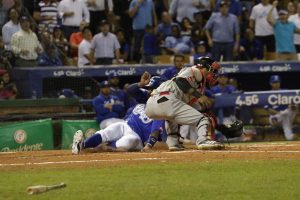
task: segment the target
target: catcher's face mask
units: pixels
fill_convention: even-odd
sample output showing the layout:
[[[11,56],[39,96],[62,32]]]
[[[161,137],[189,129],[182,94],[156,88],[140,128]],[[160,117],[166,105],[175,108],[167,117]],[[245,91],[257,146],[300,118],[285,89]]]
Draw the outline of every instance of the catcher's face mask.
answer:
[[[210,86],[216,85],[217,84],[217,80],[219,75],[218,72],[220,68],[220,67],[219,63],[215,62],[213,62],[207,69],[208,73],[206,78],[209,85]]]

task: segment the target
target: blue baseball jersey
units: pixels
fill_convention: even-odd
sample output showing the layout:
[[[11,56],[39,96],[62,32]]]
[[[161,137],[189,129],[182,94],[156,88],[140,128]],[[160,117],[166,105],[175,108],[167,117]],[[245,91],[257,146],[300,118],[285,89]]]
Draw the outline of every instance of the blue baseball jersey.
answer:
[[[98,96],[94,98],[92,103],[96,113],[96,119],[98,123],[99,123],[104,120],[110,118],[122,118],[122,116],[125,110],[124,108],[124,104],[121,102],[120,102],[118,97],[112,95],[106,96],[101,95],[103,94],[99,94]],[[111,111],[103,106],[108,103],[112,103],[114,104],[112,107],[112,111]]]
[[[143,143],[145,143],[148,139],[150,134],[155,131],[160,130],[162,135],[162,132],[165,132],[164,126],[165,122],[164,120],[154,120],[149,118],[145,113],[145,104],[140,104],[136,105],[132,112],[127,119],[127,123],[131,128],[133,130],[139,135]]]
[[[126,92],[123,90],[119,88],[110,87],[112,88],[110,88],[111,90],[111,95],[116,96],[120,99],[118,100],[123,103],[126,111],[129,107],[129,98]]]

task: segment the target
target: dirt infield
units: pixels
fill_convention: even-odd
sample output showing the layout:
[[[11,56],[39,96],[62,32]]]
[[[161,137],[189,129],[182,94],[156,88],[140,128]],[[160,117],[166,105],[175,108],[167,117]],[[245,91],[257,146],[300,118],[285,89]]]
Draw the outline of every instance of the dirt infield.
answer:
[[[79,155],[72,155],[70,151],[63,150],[47,151],[0,153],[0,170],[18,170],[26,168],[67,168],[106,167],[130,164],[160,162],[188,162],[217,160],[228,159],[261,159],[265,160],[270,159],[300,159],[300,141],[296,142],[257,143],[243,143],[226,145],[226,150],[220,151],[204,151],[196,150],[194,145],[189,145],[185,151],[175,152],[169,152],[163,144],[158,145],[154,152],[150,153],[132,152],[127,153],[121,152],[102,152],[94,153],[86,152]]]

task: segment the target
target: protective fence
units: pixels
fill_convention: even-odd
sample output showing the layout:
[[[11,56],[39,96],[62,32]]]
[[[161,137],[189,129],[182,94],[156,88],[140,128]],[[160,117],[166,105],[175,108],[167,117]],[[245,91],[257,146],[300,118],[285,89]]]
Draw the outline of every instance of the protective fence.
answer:
[[[45,119],[41,120],[32,121],[0,126],[0,148],[1,152],[20,151],[30,151],[45,150],[49,150],[53,149],[53,138],[52,119]]]
[[[46,97],[56,97],[59,91],[64,88],[68,88],[72,89],[80,96],[84,97],[85,93],[85,87],[93,88],[91,89],[97,94],[97,82],[107,79],[109,75],[114,74],[120,77],[121,85],[138,81],[143,72],[147,71],[152,75],[161,75],[166,68],[173,67],[172,63],[166,65],[160,64],[128,65],[94,66],[88,66],[83,68],[73,67],[33,67],[13,68],[11,74],[13,80],[16,84],[22,98],[32,98],[36,96],[37,98]],[[269,86],[264,80],[268,80],[269,75],[273,73],[288,73],[286,75],[292,86],[296,84],[299,80],[297,74],[300,72],[299,61],[285,61],[281,62],[267,61],[262,62],[221,62],[222,70],[226,73],[231,74],[238,78],[243,90],[247,91],[264,90],[263,85]],[[255,84],[253,84],[253,80],[255,80]],[[287,87],[290,88],[296,88],[294,87]]]

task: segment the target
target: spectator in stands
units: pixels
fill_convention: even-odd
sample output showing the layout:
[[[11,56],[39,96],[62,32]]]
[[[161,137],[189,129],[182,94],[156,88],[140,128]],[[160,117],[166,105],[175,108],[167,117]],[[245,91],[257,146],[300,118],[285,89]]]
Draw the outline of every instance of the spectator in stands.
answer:
[[[293,132],[293,122],[298,111],[298,105],[292,104],[288,105],[267,105],[264,107],[268,110],[270,114],[269,121],[271,125],[280,127],[283,129],[284,135],[287,140],[292,140],[296,139],[296,135]],[[281,89],[281,80],[279,75],[272,75],[269,82],[271,87],[271,91],[277,91]]]
[[[179,71],[184,67],[184,63],[185,59],[184,55],[180,54],[175,54],[173,60],[173,62],[174,66],[172,67],[167,68],[161,75],[160,77],[164,80],[164,81],[169,80],[176,76]]]
[[[244,37],[241,39],[240,46],[240,51],[239,60],[245,61],[258,60],[262,60],[263,58],[263,47],[261,43],[261,41],[254,37],[254,34],[252,29],[251,28],[247,28],[245,31]]]
[[[266,47],[266,53],[264,56],[265,59],[270,60],[274,60],[276,57],[275,48],[275,44],[274,31],[272,27],[267,21],[267,16],[272,7],[272,5],[270,5],[269,0],[263,0],[258,4],[253,7],[252,10],[250,17],[249,27],[254,30],[255,35],[256,39],[260,40],[262,45],[263,45],[263,48]],[[278,17],[277,9],[275,7],[272,14],[273,18],[273,19],[277,19]]]
[[[62,64],[67,66],[71,64],[70,62],[69,53],[70,48],[70,44],[66,38],[65,37],[60,25],[58,25],[53,28],[53,29],[52,37],[53,43],[57,48],[58,51],[60,55],[60,58],[62,61],[64,63]]]
[[[13,34],[17,32],[21,29],[19,21],[19,14],[16,9],[12,8],[8,11],[9,18],[10,20],[3,26],[2,31],[3,40],[5,45],[5,49],[10,50],[11,50],[11,38]]]
[[[297,13],[295,3],[293,1],[289,1],[291,2],[288,2],[287,7],[288,17],[291,17],[289,16],[293,15]]]
[[[54,27],[58,25],[58,15],[57,2],[54,0],[41,0],[35,7],[33,15],[34,19],[38,22],[38,32],[41,33],[45,31],[53,32]]]
[[[140,54],[142,43],[142,42],[145,32],[146,25],[155,26],[157,25],[157,19],[153,2],[152,0],[132,0],[130,4],[129,11],[129,15],[133,20],[132,26],[133,28],[133,37],[134,41],[133,50],[133,59],[138,63],[140,62],[141,56],[141,52]]]
[[[275,21],[272,17],[272,13],[273,11],[276,7],[278,3],[278,1],[274,1],[271,9],[269,12],[267,19],[268,23],[272,25],[274,29],[275,39],[276,44],[277,60],[297,60],[297,56],[296,51],[294,44],[294,34],[295,32],[300,33],[300,29],[297,29],[296,25],[292,22],[290,22],[289,23],[287,14],[288,14],[286,10],[280,10],[278,14],[279,14],[279,19]]]
[[[207,41],[206,34],[205,36],[205,31],[203,29],[204,24],[204,20],[201,12],[198,12],[194,14],[195,21],[192,27],[191,35],[191,39],[194,45],[198,44],[201,41]]]
[[[224,0],[227,1],[229,8],[228,12],[232,14],[233,14],[239,18],[241,16],[242,10],[241,6],[238,0]],[[223,2],[219,0],[216,6],[217,6],[216,9],[216,11],[220,11],[219,10],[221,6],[221,2]]]
[[[143,63],[154,63],[154,57],[160,54],[159,47],[159,40],[156,34],[153,26],[147,25],[146,28],[146,32],[144,35],[143,41],[142,43],[143,59]]]
[[[3,24],[4,25],[6,21],[6,16],[7,18],[6,14],[8,12],[6,10],[2,4],[3,4],[1,0],[0,2],[0,28],[2,29]]]
[[[77,32],[81,29],[79,29],[81,22],[85,21],[83,22],[89,23],[90,21],[90,15],[87,6],[84,1],[80,0],[61,0],[58,6],[59,17],[61,18],[64,32],[67,39],[69,39],[72,33]]]
[[[45,31],[40,34],[40,35],[42,47],[43,47],[44,51],[43,53],[39,54],[38,59],[38,66],[62,66],[63,64],[61,60],[60,59],[60,53],[58,49],[54,44],[51,36],[49,32],[47,31]]]
[[[195,53],[193,55],[193,63],[196,64],[197,58],[202,57],[212,57],[211,53],[207,51],[207,47],[205,42],[203,41],[199,41],[198,44],[195,45]]]
[[[163,42],[166,37],[171,35],[171,25],[173,24],[171,18],[171,17],[168,12],[164,11],[162,14],[162,18],[160,23],[157,26],[157,34],[160,42]]]
[[[94,98],[93,101],[93,106],[96,113],[96,119],[99,124],[100,124],[100,128],[103,129],[110,125],[111,124],[118,122],[123,121],[121,118],[124,113],[124,106],[116,96],[111,95],[110,85],[109,85],[108,81],[102,81],[99,85],[100,91],[99,95]]]
[[[227,1],[222,0],[220,4],[220,12],[213,14],[209,19],[204,28],[208,39],[208,44],[212,49],[212,55],[214,60],[231,61],[233,60],[233,56],[238,54],[240,38],[240,33],[239,24],[238,20],[236,16],[228,12],[229,10]]]
[[[192,23],[189,19],[189,18],[186,17],[182,19],[181,24],[181,35],[184,36],[191,37],[193,24]]]
[[[38,27],[36,22],[32,16],[32,15],[26,6],[24,6],[23,0],[14,0],[14,3],[13,8],[15,8],[19,14],[21,16],[25,16],[29,19],[30,25],[31,30],[34,32],[36,32],[37,28]],[[32,2],[31,5],[33,5]]]
[[[33,67],[37,66],[37,60],[38,54],[42,52],[43,50],[41,45],[36,35],[30,28],[30,22],[28,17],[23,15],[20,19],[21,30],[13,34],[11,42],[12,48],[12,50],[17,57],[15,62],[15,66],[18,67],[25,67],[23,66]]]
[[[93,38],[92,35],[92,33],[89,27],[85,27],[82,31],[84,39],[82,41],[79,46],[78,53],[78,67],[81,67],[90,65],[94,65],[95,61],[93,56],[91,53],[91,42]]]
[[[14,64],[14,56],[13,52],[9,50],[5,50],[4,47],[4,43],[1,33],[0,36],[0,69],[11,69]]]
[[[297,13],[293,15],[289,16],[288,20],[291,22],[292,22],[297,26],[295,27],[300,28],[300,3],[298,3],[297,6]],[[298,34],[294,34],[294,43],[296,50],[297,53],[300,54],[300,35]]]
[[[120,62],[123,63],[127,63],[129,59],[130,51],[130,46],[126,39],[124,30],[122,29],[118,29],[116,32],[116,36],[120,44]]]
[[[132,24],[132,20],[130,16],[129,15],[129,6],[131,2],[132,1],[117,0],[113,0],[114,4],[114,11],[113,11],[115,16],[116,22],[115,22],[119,27],[120,28],[124,30],[126,40],[129,41],[131,41],[132,31],[132,26],[128,26]]]
[[[15,99],[17,97],[18,91],[16,85],[12,82],[11,81],[9,72],[5,70],[1,69],[0,70],[0,100],[9,99]]]
[[[70,37],[69,44],[70,42],[71,52],[71,58],[74,58],[72,59],[77,60],[78,53],[78,49],[79,45],[83,39],[83,36],[82,31],[84,28],[85,27],[89,25],[85,22],[83,20],[80,24],[79,31],[77,32],[72,33]]]
[[[199,6],[195,2],[194,0],[172,0],[170,4],[169,12],[171,16],[174,21],[181,22],[184,17],[188,17],[192,22],[194,22],[194,18],[193,17],[194,13],[198,12],[200,10],[196,7]]]
[[[114,5],[113,0],[86,0],[86,4],[87,4],[90,15],[90,27],[93,35],[99,33],[99,29],[98,31],[99,25],[99,21],[106,20],[108,15],[113,15],[113,9]]]
[[[95,55],[94,56],[96,60],[96,64],[99,65],[109,65],[113,64],[113,60],[115,57],[116,61],[116,65],[120,63],[120,45],[115,34],[109,32],[109,28],[110,24],[106,20],[102,20],[100,26],[100,28],[101,32],[94,36],[94,37],[91,44],[92,51],[90,52]]]
[[[190,37],[185,36],[181,36],[180,29],[181,28],[177,25],[172,25],[171,29],[172,31],[172,35],[165,38],[165,48],[168,54],[180,53],[181,54],[188,54],[192,52],[192,43]]]

